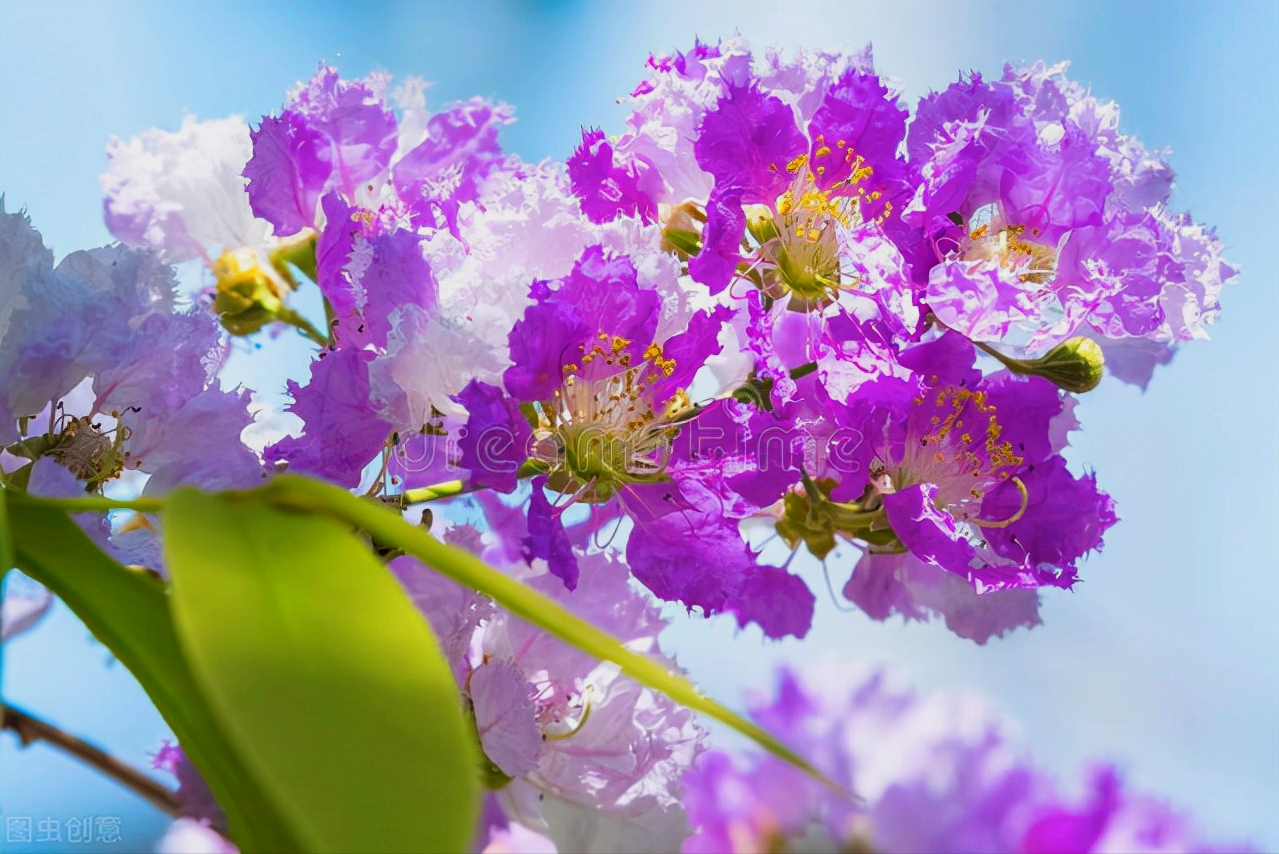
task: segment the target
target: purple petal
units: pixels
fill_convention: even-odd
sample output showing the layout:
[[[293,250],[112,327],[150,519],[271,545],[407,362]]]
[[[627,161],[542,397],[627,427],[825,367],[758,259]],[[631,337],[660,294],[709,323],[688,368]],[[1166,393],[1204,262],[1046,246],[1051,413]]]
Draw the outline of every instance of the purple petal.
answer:
[[[1095,474],[1077,478],[1068,471],[1065,460],[1059,455],[1020,474],[1029,497],[1025,512],[1017,521],[1006,527],[985,530],[986,539],[997,552],[1013,560],[1059,568],[1061,575],[1050,582],[1057,586],[1069,587],[1074,578],[1074,564],[1089,551],[1102,548],[1104,533],[1118,520],[1114,500],[1097,488]],[[987,495],[982,507],[982,517],[993,519],[1010,518],[1022,505],[1020,494],[1012,483],[1006,483]]]
[[[475,631],[481,623],[493,614],[495,606],[492,600],[478,592],[466,589],[452,580],[410,556],[405,555],[394,558],[388,565],[413,603],[424,616],[439,639],[450,668],[459,684],[463,684],[470,667],[467,659]]]
[[[965,579],[970,576],[975,554],[973,547],[959,530],[953,516],[936,506],[935,499],[937,488],[934,484],[919,484],[883,496],[883,505],[893,532],[907,549],[926,563],[950,571]]]
[[[469,412],[464,435],[459,443],[462,466],[470,470],[469,480],[481,488],[491,488],[504,493],[512,492],[518,484],[518,470],[527,458],[532,434],[528,422],[520,411],[518,403],[493,386],[473,379],[456,398]]]
[[[935,340],[904,349],[898,358],[900,364],[927,379],[929,385],[938,386],[954,385],[974,387],[981,378],[981,371],[975,368],[976,350],[973,344],[962,335],[948,331]]]
[[[700,509],[673,514],[651,521],[637,520],[627,544],[627,556],[633,575],[659,598],[702,609],[707,616],[724,610],[735,614],[741,626],[757,621],[768,637],[803,636],[810,625],[815,599],[799,579],[780,569],[757,565],[757,556],[740,536],[735,520],[725,519],[716,512]],[[703,491],[699,500],[714,499]]]
[[[653,341],[659,317],[660,299],[656,292],[639,288],[635,266],[628,257],[612,255],[600,246],[587,247],[571,272],[554,290],[547,282],[534,282],[530,292],[533,302],[512,329],[509,338],[512,366],[503,374],[504,387],[517,398],[526,401],[550,399],[561,386],[567,372],[585,377],[614,372],[610,360],[627,359],[636,366],[645,360],[644,353]]]
[[[244,167],[243,176],[248,179],[247,192],[254,215],[270,222],[279,236],[291,235],[314,225],[317,205],[332,171],[332,165],[327,158],[328,142],[320,132],[309,127],[299,114],[286,110],[280,117],[264,116],[260,127],[252,133],[253,155]]]
[[[728,606],[737,618],[739,624],[743,629],[751,622],[757,623],[767,637],[775,639],[792,636],[798,638],[805,637],[811,625],[815,606],[815,597],[802,579],[781,568],[760,565],[752,569],[736,592]]]
[[[858,182],[868,193],[879,192],[881,196],[861,209],[862,220],[876,219],[890,203],[896,209],[909,188],[905,179],[905,163],[898,158],[897,151],[905,135],[907,112],[874,73],[852,67],[826,92],[821,106],[813,116],[808,129],[811,140],[809,167],[813,170],[818,188],[823,190],[849,178],[855,168],[871,168],[872,174]],[[822,174],[815,171],[820,167],[824,167]]]
[[[428,318],[436,311],[438,297],[437,284],[422,251],[422,238],[410,230],[396,228],[389,231],[373,220],[371,213],[349,205],[335,194],[328,194],[322,202],[329,223],[317,242],[317,283],[333,308],[336,318],[335,334],[340,346],[360,348],[370,345],[385,349],[395,309],[410,305],[420,308]]]
[[[1041,623],[1038,611],[1038,594],[1032,589],[995,590],[979,594],[969,581],[953,573],[925,563],[913,555],[867,555],[860,559],[843,591],[844,595],[874,619],[882,621],[896,614],[908,621],[927,619],[931,613],[942,616],[948,628],[957,635],[980,644],[1020,627],[1033,627]]]
[[[325,137],[328,142],[327,158],[331,166],[332,178],[327,189],[337,189],[349,196],[353,195],[359,185],[383,173],[389,165],[398,143],[397,124],[393,113],[385,107],[370,87],[361,82],[342,80],[335,68],[322,66],[306,87],[299,91],[287,112],[295,112],[304,119],[307,126]]]
[[[698,130],[695,152],[699,165],[716,179],[716,190],[736,189],[743,192],[742,202],[773,204],[790,181],[786,165],[805,150],[806,141],[796,124],[792,108],[776,97],[765,94],[756,86],[730,85],[726,94],[704,118]]]
[[[471,673],[468,686],[482,749],[487,757],[508,777],[516,779],[536,769],[542,744],[533,698],[533,687],[515,665],[502,661],[492,661],[479,666]]]
[[[636,217],[645,222],[655,222],[657,218],[657,205],[652,193],[641,186],[657,183],[660,190],[660,176],[652,175],[653,167],[644,161],[615,150],[602,130],[582,130],[582,142],[567,161],[567,168],[573,193],[579,198],[583,211],[591,222],[599,224],[610,222],[621,216]]]
[[[305,387],[289,380],[288,388],[295,401],[288,409],[300,417],[305,425],[302,436],[286,438],[265,449],[264,456],[268,464],[287,460],[290,470],[316,475],[348,488],[358,486],[363,469],[383,447],[392,427],[380,417],[371,399],[368,364],[374,354],[353,349],[329,353],[311,364],[311,379]]]
[[[4,590],[3,601],[0,605],[0,642],[6,641],[30,629],[47,613],[53,603],[53,596],[46,588],[34,584],[24,585],[20,588],[11,582]]]
[[[528,512],[528,527],[529,535],[524,541],[526,562],[539,558],[546,560],[551,574],[561,579],[567,589],[572,590],[577,586],[579,571],[577,560],[559,514],[546,497],[544,488],[545,478],[534,479],[531,499]]]
[[[496,136],[500,126],[513,120],[510,108],[502,104],[494,105],[477,98],[464,103],[454,104],[432,117],[427,124],[426,138],[398,162],[392,171],[395,188],[402,199],[431,225],[447,226],[457,236],[457,219],[461,203],[478,201],[480,184],[502,159]]]
[[[741,248],[746,220],[743,208],[743,192],[736,188],[721,189],[718,184],[707,202],[707,219],[702,234],[702,248],[698,254],[688,260],[689,275],[696,281],[706,286],[712,295],[722,292],[731,282],[742,259]]]

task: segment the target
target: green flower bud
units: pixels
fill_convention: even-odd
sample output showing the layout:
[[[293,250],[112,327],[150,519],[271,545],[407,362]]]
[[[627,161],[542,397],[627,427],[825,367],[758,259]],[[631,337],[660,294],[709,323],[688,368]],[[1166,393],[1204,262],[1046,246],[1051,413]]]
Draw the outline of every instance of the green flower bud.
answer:
[[[217,282],[213,310],[224,327],[233,335],[248,335],[279,319],[285,311],[283,299],[287,286],[275,271],[264,268],[257,253],[252,250],[242,249],[224,253],[212,266]]]
[[[831,501],[830,494],[836,484],[834,480],[823,478],[813,480],[805,473],[803,477],[803,491],[790,491],[783,497],[783,514],[776,524],[776,532],[793,549],[802,541],[813,556],[822,560],[836,547],[836,534],[850,540],[861,539],[883,546],[895,544],[896,538],[888,527],[882,510],[865,510],[860,504]]]
[[[1074,393],[1083,393],[1098,387],[1104,372],[1104,355],[1099,345],[1091,339],[1082,336],[1072,338],[1056,346],[1043,356],[1036,359],[1018,360],[1003,355],[982,344],[982,349],[994,356],[1013,372],[1021,374],[1039,376],[1048,380],[1064,390]]]
[[[745,207],[747,230],[758,244],[762,245],[778,237],[778,232],[773,217],[772,211],[768,206],[756,204]]]

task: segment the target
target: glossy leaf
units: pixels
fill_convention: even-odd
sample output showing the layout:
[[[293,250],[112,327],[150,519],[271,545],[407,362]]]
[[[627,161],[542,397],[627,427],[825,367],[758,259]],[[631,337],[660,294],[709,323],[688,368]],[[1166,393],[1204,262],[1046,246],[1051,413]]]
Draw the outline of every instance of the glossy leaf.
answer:
[[[210,787],[229,818],[231,836],[244,851],[297,851],[303,846],[278,819],[238,755],[236,746],[224,737],[223,728],[210,711],[185,662],[172,623],[163,583],[148,573],[124,567],[104,554],[66,513],[49,504],[6,490],[5,497],[17,566],[55,593],[111,652],[135,676]]]
[[[757,742],[763,748],[837,789],[827,778],[764,729],[701,694],[685,677],[668,669],[664,664],[629,650],[608,633],[590,624],[539,592],[503,574],[466,551],[442,543],[425,530],[408,523],[397,513],[324,482],[283,474],[264,487],[244,495],[247,500],[265,507],[268,503],[329,514],[367,532],[380,544],[400,549],[464,586],[488,595],[505,608],[564,641],[600,659],[617,664],[628,676],[684,705],[726,725]]]
[[[300,513],[268,504],[259,493],[212,495],[189,489],[175,492],[165,501],[165,544],[175,624],[193,672],[217,714],[241,745],[269,800],[307,851],[462,851],[470,841],[478,812],[478,747],[464,717],[458,692],[433,632],[388,571],[346,525],[328,516]]]

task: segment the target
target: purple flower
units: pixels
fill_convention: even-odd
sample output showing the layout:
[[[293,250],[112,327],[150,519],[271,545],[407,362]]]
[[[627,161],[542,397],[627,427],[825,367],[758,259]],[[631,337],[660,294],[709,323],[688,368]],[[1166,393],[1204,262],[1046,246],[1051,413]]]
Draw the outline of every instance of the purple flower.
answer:
[[[175,263],[206,257],[212,246],[214,257],[225,249],[266,246],[273,241],[271,224],[254,216],[245,191],[246,180],[241,174],[253,151],[250,129],[239,116],[201,122],[187,115],[177,133],[151,128],[126,143],[113,138],[106,149],[110,164],[101,177],[105,223],[112,235],[126,245],[155,250],[168,262]]]
[[[918,244],[906,248],[929,307],[943,323],[975,340],[992,341],[1013,337],[1033,354],[1081,333],[1107,342],[1142,337],[1169,349],[1178,342],[1202,337],[1218,311],[1217,294],[1235,274],[1211,231],[1167,210],[1172,174],[1160,154],[1150,154],[1138,140],[1118,134],[1118,111],[1114,104],[1104,104],[1064,76],[1064,66],[1038,66],[1006,70],[1002,79],[988,83],[976,74],[921,100],[907,146],[919,187],[905,212],[906,222],[917,229]],[[1117,376],[1144,386],[1153,363],[1131,372],[1119,366]]]
[[[460,684],[473,709],[479,741],[486,756],[512,780],[497,791],[497,802],[506,823],[553,838],[561,850],[595,850],[595,835],[666,835],[653,851],[676,846],[686,833],[679,804],[679,779],[699,749],[702,735],[689,712],[622,676],[618,670],[473,596],[409,558],[398,558],[392,567],[442,639]],[[589,622],[603,626],[633,649],[660,655],[656,638],[665,625],[655,607],[630,589],[626,566],[600,553],[580,554],[581,582],[571,594],[561,581],[540,568],[500,560],[499,549],[484,545],[474,528],[454,528],[445,536],[453,543],[480,550],[501,568],[562,603]],[[489,827],[503,822],[485,819]]]
[[[803,129],[790,102],[754,84],[730,84],[715,110],[707,114],[698,131],[697,160],[717,181],[708,201],[702,252],[690,262],[690,274],[717,293],[736,276],[739,263],[750,264],[768,294],[790,296],[798,307],[823,307],[854,281],[850,272],[843,269],[838,233],[881,222],[894,231],[899,230],[895,214],[908,196],[907,169],[896,153],[905,132],[906,112],[867,65],[847,68],[837,78],[823,81],[819,104]],[[744,258],[740,246],[747,231],[755,247]]]
[[[335,68],[321,66],[314,77],[295,95],[279,117],[264,117],[262,124],[253,134],[253,155],[244,168],[250,202],[256,215],[272,223],[278,234],[289,235],[316,225],[319,199],[331,190],[353,199],[361,186],[386,172],[397,147],[397,127],[395,117],[365,83],[341,80]]]
[[[378,405],[371,399],[368,364],[374,354],[355,350],[340,350],[326,353],[311,365],[311,379],[304,387],[290,380],[287,387],[294,400],[289,409],[303,421],[304,427],[301,437],[286,437],[267,448],[264,457],[269,464],[286,462],[290,470],[316,475],[347,487],[357,487],[364,468],[384,446],[392,427],[380,417]]]
[[[1052,854],[1063,851],[1098,852],[1135,852],[1142,854],[1161,852],[1185,852],[1189,854],[1231,851],[1251,851],[1250,846],[1237,843],[1225,847],[1205,841],[1187,816],[1157,798],[1125,792],[1119,772],[1111,765],[1099,765],[1091,772],[1090,791],[1086,802],[1076,806],[1063,800],[1039,805],[1018,849],[1023,854]]]
[[[93,491],[128,469],[148,472],[147,494],[159,494],[180,483],[220,488],[252,486],[260,477],[257,456],[240,441],[240,433],[251,423],[246,392],[222,392],[212,376],[224,356],[224,344],[211,315],[176,313],[174,272],[151,253],[117,246],[74,252],[53,267],[51,255],[23,215],[0,213],[0,291],[4,296],[0,328],[6,328],[0,348],[0,441],[22,441],[27,457],[47,456]],[[28,435],[31,418],[47,410],[52,429],[43,436]]]
[[[869,850],[891,854],[923,851],[1040,854],[1054,852],[1247,850],[1208,847],[1184,816],[1151,798],[1124,794],[1113,768],[1102,767],[1093,774],[1093,794],[1081,809],[1060,798],[1053,781],[1032,766],[1021,748],[1007,737],[1007,725],[982,698],[954,692],[921,697],[882,674],[826,666],[802,681],[787,669],[780,672],[775,697],[755,699],[751,711],[763,726],[781,734],[833,779],[861,798],[861,802],[823,785],[770,756],[753,755],[743,760],[721,751],[706,751],[685,777],[685,803],[694,832],[681,849],[686,852],[745,852],[765,850]]]
[[[505,104],[495,104],[476,98],[467,102],[451,105],[427,121],[426,138],[401,158],[392,170],[393,184],[402,201],[428,226],[446,228],[460,237],[458,220],[462,204],[479,202],[482,182],[504,162],[496,139],[500,126],[513,120],[513,111]]]
[[[724,308],[693,314],[685,330],[663,341],[658,334],[663,300],[657,291],[640,287],[633,262],[594,246],[585,252],[571,274],[557,283],[535,282],[531,291],[534,301],[510,333],[512,364],[503,377],[510,403],[498,399],[496,389],[471,384],[459,399],[471,412],[463,445],[463,464],[472,468],[472,481],[511,487],[513,474],[525,462],[546,473],[535,482],[529,513],[526,558],[547,558],[552,572],[571,588],[578,576],[568,536],[541,485],[564,497],[555,504],[581,502],[604,507],[601,521],[627,515],[637,526],[628,541],[628,559],[637,578],[657,594],[708,614],[730,610],[742,625],[757,621],[771,638],[807,632],[815,599],[800,579],[781,569],[760,565],[736,528],[736,517],[724,516],[725,501],[743,502],[724,484],[723,457],[702,455],[696,437],[710,438],[721,455],[729,444],[742,448],[735,456],[746,466],[743,427],[722,405],[694,409],[686,391],[698,369],[719,349],[718,335],[730,313]],[[769,487],[757,479],[751,487],[763,494]],[[772,502],[785,486],[774,485]]]
[[[843,396],[847,383],[835,376],[841,396],[831,396],[822,385],[805,379],[801,384],[804,396],[791,404],[791,415],[805,423],[830,426],[810,437],[823,440],[824,454],[805,453],[802,474],[796,469],[779,504],[769,510],[783,539],[794,548],[802,543],[821,560],[843,539],[865,550],[845,589],[845,595],[878,620],[897,613],[911,621],[939,612],[956,633],[981,643],[1016,626],[1038,624],[1036,589],[1045,586],[1071,588],[1077,575],[1077,561],[1102,545],[1102,534],[1117,521],[1112,500],[1097,489],[1094,477],[1071,475],[1060,455],[1066,430],[1077,426],[1063,395],[1048,381],[1001,372],[984,377],[974,366],[975,348],[961,336],[950,332],[930,342],[902,350],[895,363]]]

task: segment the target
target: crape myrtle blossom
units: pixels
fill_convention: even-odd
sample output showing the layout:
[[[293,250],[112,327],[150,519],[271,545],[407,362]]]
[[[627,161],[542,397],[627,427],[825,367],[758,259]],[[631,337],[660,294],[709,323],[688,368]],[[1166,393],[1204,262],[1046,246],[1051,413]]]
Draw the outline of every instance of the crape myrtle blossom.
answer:
[[[694,832],[681,848],[685,852],[869,851],[896,854],[920,852],[982,852],[1016,854],[1075,852],[1166,852],[1245,851],[1247,846],[1210,846],[1187,818],[1159,800],[1126,791],[1114,766],[1101,765],[1091,771],[1083,798],[1063,794],[1050,776],[1033,765],[1017,741],[1014,728],[981,697],[955,692],[919,696],[887,673],[826,666],[804,680],[788,669],[780,671],[774,697],[755,696],[751,710],[762,725],[784,734],[860,802],[811,779],[770,756],[743,757],[717,750],[705,751],[685,778],[685,803]]]
[[[837,431],[863,436],[863,417],[900,418],[923,393],[951,394],[906,362],[928,352],[939,324],[911,279],[920,233],[901,220],[910,174],[902,154],[907,114],[871,68],[869,58],[803,54],[788,64],[772,54],[756,65],[739,42],[652,64],[656,75],[684,93],[696,158],[711,179],[709,193],[736,198],[721,222],[708,210],[700,248],[674,245],[653,211],[677,200],[648,179],[659,167],[619,161],[624,144],[592,133],[563,173],[502,156],[493,136],[502,112],[463,104],[436,126],[427,118],[419,146],[400,138],[395,153],[365,137],[383,126],[378,82],[345,83],[323,69],[307,90],[330,92],[294,112],[312,139],[330,139],[329,161],[364,158],[357,172],[389,169],[381,184],[346,189],[327,166],[309,180],[300,155],[278,165],[317,189],[317,279],[333,317],[331,348],[312,367],[311,382],[289,386],[305,431],[266,450],[267,460],[354,487],[367,477],[367,464],[383,452],[382,485],[421,486],[460,464],[469,487],[508,491],[533,474],[525,559],[542,559],[571,589],[580,574],[561,519],[567,504],[590,504],[593,524],[633,528],[623,542],[632,572],[658,595],[710,614],[726,610],[775,637],[807,631],[813,594],[786,569],[762,565],[737,530],[740,521],[774,508],[786,540],[823,556],[838,534],[870,549],[845,593],[874,616],[943,614],[955,631],[977,640],[1037,621],[1037,587],[1072,585],[1077,563],[1114,519],[1108,499],[1066,471],[1056,449],[1025,458],[1004,438],[970,452],[971,429],[944,436],[931,474],[886,444],[835,477],[812,466],[782,472],[762,451],[776,427],[828,443]],[[466,178],[450,206],[402,192],[395,160],[419,149]],[[1008,397],[1067,418],[1070,404],[1049,382],[1005,374],[995,383]],[[766,413],[720,401],[694,403],[687,390],[703,366]],[[956,408],[948,415],[919,412],[918,419],[958,418],[993,407],[970,389],[930,406]],[[710,233],[731,220],[732,252],[716,261]],[[1053,512],[1083,520],[1057,543],[1048,533]],[[976,376],[972,348],[950,348],[959,372]],[[723,287],[739,274],[754,277],[743,295]],[[349,114],[344,124],[324,117],[320,104]],[[898,388],[897,404],[864,402]],[[845,485],[837,498],[821,492],[826,480]],[[710,455],[699,426],[719,436]],[[867,474],[872,465],[897,467],[896,474]],[[707,285],[705,271],[718,264],[724,274]],[[445,138],[459,146],[457,159],[445,156]],[[926,424],[908,439],[927,444]],[[807,274],[791,263],[804,252]]]
[[[794,108],[753,79],[729,85],[723,97],[700,125],[695,150],[699,164],[717,180],[707,203],[707,220],[702,235],[702,250],[690,264],[690,273],[714,292],[725,287],[738,275],[740,265],[747,263],[767,294],[789,298],[799,307],[821,307],[836,298],[842,286],[838,231],[874,222],[896,229],[895,212],[907,190],[905,163],[896,153],[905,133],[907,112],[869,66],[852,67],[828,84],[817,110],[801,129]],[[744,229],[758,246],[744,256],[742,249]]]
[[[267,125],[255,138],[255,159],[248,171],[264,177],[248,191],[262,209],[294,204],[286,188],[295,184],[312,188],[322,225],[316,247],[316,279],[330,312],[331,347],[340,352],[313,367],[312,382],[289,387],[306,424],[304,436],[267,451],[270,459],[353,486],[360,481],[361,470],[389,440],[426,446],[410,456],[432,458],[441,469],[445,452],[433,438],[456,433],[466,414],[456,395],[472,379],[493,383],[510,364],[507,333],[529,301],[528,283],[566,275],[586,245],[599,244],[628,251],[650,278],[676,282],[678,261],[660,248],[660,230],[632,219],[597,226],[586,217],[559,169],[547,164],[530,165],[503,154],[495,141],[498,127],[511,120],[510,108],[473,99],[426,118],[424,105],[405,105],[398,151],[387,161],[380,146],[358,143],[385,111],[375,95],[385,82],[345,83],[323,69],[311,85],[330,91],[329,105],[352,101],[341,109],[364,116],[361,121],[325,120],[334,158],[364,156],[358,175],[389,163],[377,179],[353,189],[334,183],[334,171],[321,169],[311,178],[304,157],[280,155],[285,148],[271,141],[282,124]],[[692,312],[688,287],[660,303],[664,322],[678,327]],[[290,123],[309,128],[317,110],[291,115]],[[410,469],[393,475],[401,485],[422,479]],[[331,393],[338,395],[344,416],[338,417],[326,403]],[[297,219],[280,216],[277,228],[293,227]],[[295,175],[292,183],[277,180],[281,174]]]
[[[291,264],[296,264],[309,274],[312,232],[283,239],[270,221],[256,215],[245,192],[247,180],[241,175],[252,153],[251,128],[238,116],[200,122],[188,115],[176,133],[152,128],[126,142],[113,138],[107,147],[108,167],[100,178],[104,194],[105,224],[114,237],[127,246],[150,249],[171,264],[200,260],[215,283],[208,288],[214,311],[232,334],[250,334],[276,319],[301,326],[304,321],[285,306],[289,295],[299,285]]]
[[[823,308],[854,282],[841,276],[837,231],[880,221],[892,232],[905,228],[895,214],[909,195],[906,164],[897,151],[905,135],[907,112],[873,72],[869,50],[852,56],[802,52],[789,61],[772,52],[757,64],[744,43],[736,40],[713,48],[699,44],[691,52],[649,62],[655,74],[631,96],[636,104],[628,132],[611,143],[590,130],[568,164],[575,190],[592,216],[604,217],[627,213],[651,217],[657,202],[667,205],[667,225],[679,229],[702,222],[696,241],[701,250],[688,262],[691,275],[717,294],[743,271],[770,294],[795,300],[795,307]],[[697,216],[689,220],[689,202]]]
[[[1150,152],[1137,140],[1118,132],[1119,112],[1114,103],[1103,103],[1065,76],[1065,64],[1049,67],[1041,63],[1027,68],[1006,67],[1002,78],[991,83],[976,73],[921,101],[906,144],[919,184],[903,216],[921,232],[934,257],[918,252],[915,273],[928,305],[941,321],[976,340],[992,342],[1006,338],[1034,352],[1080,333],[1095,337],[1116,360],[1115,374],[1143,386],[1179,342],[1205,337],[1218,311],[1218,293],[1235,275],[1212,231],[1169,209],[1173,175],[1161,152]],[[1158,346],[1137,349],[1121,345],[1139,338]]]
[[[691,315],[683,332],[662,334],[662,290],[643,287],[633,261],[597,246],[586,249],[571,273],[557,282],[533,282],[533,303],[510,331],[511,366],[504,372],[502,388],[474,381],[457,397],[469,412],[461,459],[475,485],[510,492],[524,469],[536,473],[528,513],[527,559],[546,559],[550,571],[572,590],[581,574],[562,522],[563,507],[575,502],[599,506],[601,520],[628,518],[634,527],[627,541],[627,560],[635,576],[661,598],[707,612],[732,611],[743,626],[754,621],[771,637],[807,632],[814,599],[801,580],[780,568],[759,565],[738,531],[737,521],[751,512],[744,497],[730,495],[724,479],[733,471],[726,454],[748,455],[751,411],[725,399],[696,405],[687,392],[698,372],[720,349],[720,332],[734,311],[723,305]],[[712,435],[712,442],[699,441],[699,432]]]
[[[1117,521],[1112,500],[1097,489],[1094,476],[1073,476],[1061,456],[1068,430],[1076,428],[1072,399],[1044,379],[999,371],[985,376],[975,364],[975,347],[961,336],[951,333],[902,350],[879,374],[840,396],[851,385],[832,368],[825,383],[820,373],[801,379],[788,406],[799,421],[826,425],[827,436],[840,429],[856,440],[837,443],[823,459],[807,455],[791,468],[792,486],[771,510],[778,534],[794,549],[802,543],[817,559],[825,559],[840,541],[851,542],[864,552],[844,590],[844,595],[877,620],[898,614],[909,620],[940,613],[954,632],[980,643],[1013,627],[1038,624],[1037,590],[1044,586],[1070,589],[1077,577],[1077,561],[1102,544],[1102,533]],[[846,332],[851,337],[875,331],[874,322]],[[813,440],[810,431],[790,438],[797,443]],[[860,373],[860,367],[836,363],[834,368]]]
[[[849,266],[848,250],[874,222],[895,242],[907,262],[902,296],[927,323],[952,327],[986,347],[1001,344],[1024,361],[1079,335],[1097,340],[1119,379],[1145,386],[1155,365],[1167,363],[1177,342],[1202,337],[1217,313],[1219,291],[1235,274],[1212,231],[1168,209],[1173,174],[1161,154],[1118,132],[1118,110],[1064,77],[1064,66],[1009,69],[993,84],[976,74],[922,100],[908,127],[906,111],[872,69],[869,50],[851,57],[799,52],[793,59],[756,59],[739,39],[650,61],[651,76],[636,89],[627,130],[615,139],[589,129],[568,164],[574,190],[597,221],[623,215],[660,219],[671,242],[689,254],[689,272],[715,292],[740,279],[795,308],[826,313],[869,282]]]
[[[215,489],[250,486],[260,481],[260,465],[255,454],[240,442],[240,433],[251,423],[245,390],[223,391],[215,377],[226,347],[213,318],[204,313],[182,311],[177,304],[173,271],[150,252],[115,246],[70,253],[55,268],[52,255],[24,214],[0,212],[0,305],[4,306],[0,327],[0,439],[6,443],[6,470],[18,470],[26,459],[35,463],[24,477],[40,483],[78,482],[80,490],[95,491],[131,470],[148,474],[144,493],[160,494],[180,483]],[[56,464],[63,476],[49,472],[46,464]]]
[[[250,128],[239,116],[201,122],[187,115],[176,133],[152,128],[126,142],[113,138],[107,146],[108,166],[100,178],[104,195],[104,218],[111,235],[127,245],[155,250],[166,262],[177,263],[214,256],[224,250],[270,247],[274,233],[270,223],[254,215],[245,192],[246,181],[241,174],[251,154]]]
[[[595,850],[672,851],[688,833],[680,801],[679,779],[700,749],[702,732],[688,711],[621,675],[617,668],[570,647],[495,606],[491,600],[463,589],[409,557],[393,559],[391,567],[436,631],[463,693],[489,768],[487,775],[493,802],[478,830],[482,841],[492,834],[509,835],[515,827],[549,837],[563,851]],[[472,550],[597,625],[604,625],[631,649],[661,656],[656,637],[665,625],[653,605],[630,589],[627,566],[597,550],[578,550],[585,571],[580,586],[571,593],[537,561],[532,566],[519,560],[519,545],[506,534],[483,536],[472,525],[459,525],[444,533],[447,540]],[[484,501],[490,519],[504,512],[498,501]]]

